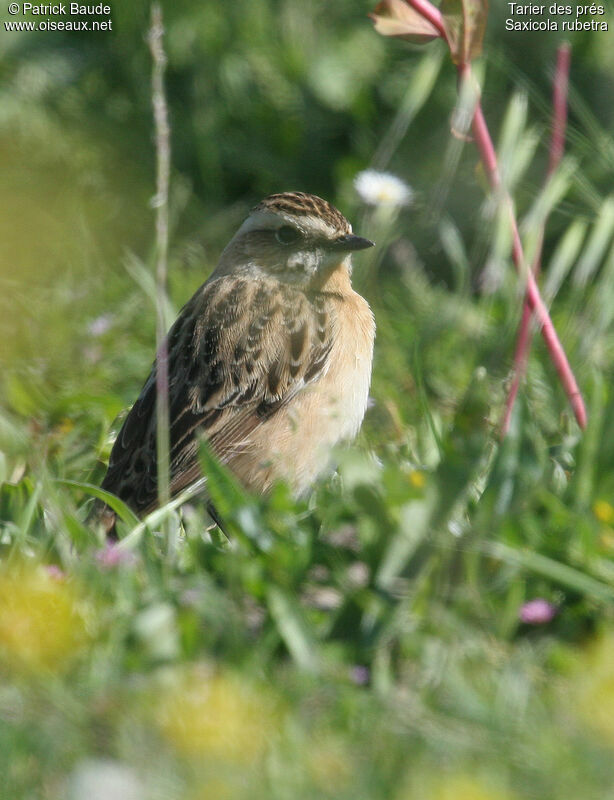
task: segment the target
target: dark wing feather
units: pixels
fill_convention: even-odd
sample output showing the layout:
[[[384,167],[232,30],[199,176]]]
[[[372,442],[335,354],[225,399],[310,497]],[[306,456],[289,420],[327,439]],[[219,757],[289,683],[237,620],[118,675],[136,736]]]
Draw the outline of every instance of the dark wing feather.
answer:
[[[168,335],[169,359],[170,474],[172,495],[186,487],[200,475],[197,453],[197,432],[206,435],[214,452],[224,462],[237,453],[254,430],[295,396],[306,384],[317,380],[326,369],[334,333],[334,324],[323,325],[326,301],[319,295],[308,298],[302,293],[275,281],[249,281],[226,276],[205,283],[183,309]],[[108,471],[102,487],[123,499],[138,513],[145,513],[157,505],[156,410],[155,365],[139,397],[126,418],[112,451]]]

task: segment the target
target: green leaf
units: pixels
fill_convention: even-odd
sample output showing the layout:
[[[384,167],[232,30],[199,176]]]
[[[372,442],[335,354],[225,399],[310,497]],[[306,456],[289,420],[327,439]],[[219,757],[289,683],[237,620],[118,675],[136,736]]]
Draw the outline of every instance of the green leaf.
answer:
[[[403,505],[400,509],[399,529],[387,546],[379,567],[376,577],[376,583],[378,587],[388,590],[396,578],[400,575],[427,534],[432,516],[434,502],[436,498],[434,491],[429,498],[411,501]]]
[[[41,482],[37,482],[34,487],[25,507],[17,520],[18,537],[15,543],[23,544],[29,534],[37,514],[41,512],[40,502],[43,486]]]
[[[206,439],[202,437],[199,442],[199,458],[202,470],[208,481],[208,492],[215,507],[222,518],[229,518],[235,515],[240,508],[250,504],[250,499],[229,469],[221,463],[210,447]]]
[[[71,488],[80,490],[102,501],[106,504],[125,522],[131,526],[135,526],[139,524],[139,519],[129,507],[121,500],[111,493],[104,490],[97,486],[84,482],[62,479],[57,479],[55,483]]]
[[[311,672],[316,672],[318,667],[317,647],[315,638],[305,619],[300,606],[286,593],[278,587],[273,586],[268,590],[267,599],[270,612],[277,625],[278,630],[292,657],[297,664],[304,669]]]
[[[199,495],[203,494],[207,482],[205,478],[200,478],[163,506],[154,510],[141,520],[137,519],[137,523],[126,536],[124,536],[118,546],[121,548],[128,549],[135,546],[138,542],[143,532],[147,529],[153,529],[158,525],[162,523],[178,508],[184,503],[190,499]]]
[[[614,233],[614,196],[610,196],[602,202],[599,214],[581,258],[575,268],[573,276],[574,285],[581,288],[587,285],[593,277],[601,262]]]
[[[614,588],[602,582],[597,580],[577,569],[530,550],[519,550],[500,542],[482,542],[481,549],[493,557],[512,565],[516,565],[540,575],[561,585],[601,602],[612,603],[614,599]]]

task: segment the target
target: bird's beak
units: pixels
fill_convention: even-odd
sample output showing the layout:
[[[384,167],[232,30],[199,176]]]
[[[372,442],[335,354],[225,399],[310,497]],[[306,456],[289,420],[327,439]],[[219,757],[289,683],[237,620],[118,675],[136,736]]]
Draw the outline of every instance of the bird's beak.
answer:
[[[336,239],[329,243],[329,249],[334,251],[345,252],[356,251],[366,249],[372,247],[375,243],[365,238],[352,234],[346,234]]]

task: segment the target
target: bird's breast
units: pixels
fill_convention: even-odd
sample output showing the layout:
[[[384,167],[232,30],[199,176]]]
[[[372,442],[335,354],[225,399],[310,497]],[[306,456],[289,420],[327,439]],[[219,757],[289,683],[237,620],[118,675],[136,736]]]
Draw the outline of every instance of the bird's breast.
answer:
[[[339,303],[334,319],[335,333],[327,366],[318,379],[307,385],[281,410],[259,427],[250,440],[249,447],[231,467],[248,487],[255,491],[265,491],[277,480],[287,481],[297,495],[303,493],[330,464],[331,450],[337,443],[354,438],[359,430],[366,410],[370,385],[375,327],[372,313],[366,301],[358,294],[350,291]]]
[[[318,396],[321,408],[322,434],[334,444],[339,440],[355,438],[362,423],[367,405],[371,376],[375,327],[372,313],[366,301],[357,294],[353,293],[345,298],[337,318],[337,332],[330,357],[329,368],[318,384],[313,387],[314,393]]]

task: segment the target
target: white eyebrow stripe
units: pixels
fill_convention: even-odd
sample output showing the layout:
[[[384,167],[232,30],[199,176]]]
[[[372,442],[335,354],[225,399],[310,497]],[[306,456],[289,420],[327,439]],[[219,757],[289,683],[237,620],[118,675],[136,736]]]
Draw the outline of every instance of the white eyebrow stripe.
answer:
[[[275,229],[284,224],[289,224],[299,229],[303,234],[321,236],[330,239],[341,233],[321,218],[311,215],[297,216],[280,212],[273,212],[267,209],[258,209],[250,214],[240,227],[235,237],[240,236],[253,230]]]

